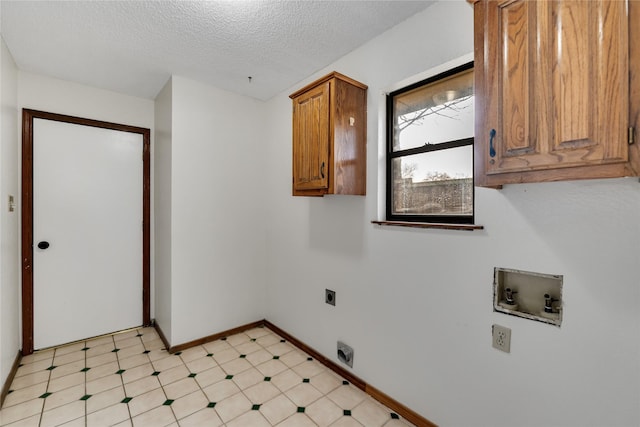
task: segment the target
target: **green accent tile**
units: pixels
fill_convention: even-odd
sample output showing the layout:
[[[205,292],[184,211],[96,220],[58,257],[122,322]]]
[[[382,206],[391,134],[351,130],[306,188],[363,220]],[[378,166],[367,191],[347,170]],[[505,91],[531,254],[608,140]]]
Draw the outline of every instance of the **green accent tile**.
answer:
[[[209,408],[214,408],[216,406],[216,402],[209,402],[207,406]]]
[[[129,397],[125,397],[120,403],[128,403],[134,398]]]
[[[150,375],[152,376],[156,376],[160,375],[161,372],[157,371],[154,372]]]
[[[45,392],[47,393],[45,393],[38,397],[44,399],[45,399],[53,393]]]
[[[264,381],[271,381],[271,377],[264,377]]]
[[[151,353],[150,352],[150,350],[146,350],[142,353],[145,354]]]
[[[83,400],[85,401],[89,399],[92,395],[87,395],[87,394],[85,395],[78,400]]]
[[[304,378],[303,381],[303,383],[309,383],[310,381],[310,379],[308,378]]]
[[[46,369],[46,370],[50,370],[50,371],[56,368],[58,366],[53,366],[53,365],[47,368]]]
[[[274,361],[275,360],[278,360],[280,356],[273,356]]]
[[[86,367],[82,369],[81,368],[80,372],[86,372],[92,368]]]
[[[117,348],[116,347],[113,351],[112,349],[112,352],[116,353],[121,350]]]
[[[194,378],[197,374],[195,373],[191,373],[187,376],[190,378]]]
[[[178,356],[182,354],[182,352],[177,352],[173,354],[176,356]]]
[[[244,354],[242,354],[238,357],[241,358],[246,358],[246,355]]]
[[[254,404],[251,409],[254,410],[260,410],[258,409],[262,406],[259,404]]]
[[[167,399],[163,404],[165,406],[169,406],[175,401],[171,399]]]
[[[207,357],[213,357],[213,355],[214,354],[210,353],[205,356]]]
[[[343,412],[344,416],[351,416],[351,410],[344,410]]]
[[[345,385],[349,385],[349,382],[345,380],[343,380],[342,384]]]
[[[392,419],[398,419],[400,418],[398,414],[392,412],[390,415]]]
[[[298,407],[297,410],[298,413],[304,413],[305,411],[305,407]]]
[[[117,371],[116,374],[122,375],[126,370],[121,369]]]
[[[230,380],[233,378],[233,375],[227,375],[225,378],[225,379]]]
[[[91,348],[87,347],[85,347],[80,350],[82,351],[87,351]]]
[[[253,338],[249,341],[254,342],[257,340],[254,338]]]

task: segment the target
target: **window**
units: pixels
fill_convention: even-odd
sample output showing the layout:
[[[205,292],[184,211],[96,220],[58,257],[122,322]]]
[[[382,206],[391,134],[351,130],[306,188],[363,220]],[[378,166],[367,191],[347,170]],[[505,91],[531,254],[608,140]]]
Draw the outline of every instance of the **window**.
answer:
[[[474,216],[473,150],[474,120],[473,61],[391,93],[387,96],[387,220],[434,223],[473,224]]]

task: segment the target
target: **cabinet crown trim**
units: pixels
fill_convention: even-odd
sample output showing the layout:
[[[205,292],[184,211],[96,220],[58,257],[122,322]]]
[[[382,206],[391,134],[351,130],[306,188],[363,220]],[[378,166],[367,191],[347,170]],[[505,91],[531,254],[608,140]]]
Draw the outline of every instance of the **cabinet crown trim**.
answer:
[[[320,84],[335,78],[351,84],[364,90],[368,90],[368,86],[342,74],[335,71],[320,78],[298,90],[290,95],[288,96],[293,99]]]

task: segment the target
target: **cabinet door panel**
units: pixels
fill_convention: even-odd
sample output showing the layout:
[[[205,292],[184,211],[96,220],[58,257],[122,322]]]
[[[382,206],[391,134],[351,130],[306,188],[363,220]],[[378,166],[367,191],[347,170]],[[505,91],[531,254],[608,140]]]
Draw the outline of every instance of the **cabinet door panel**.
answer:
[[[503,144],[503,156],[510,156],[516,155],[533,150],[531,134],[531,130],[528,106],[531,102],[530,96],[532,63],[529,53],[533,51],[531,44],[535,42],[535,38],[526,30],[530,16],[535,18],[535,13],[530,13],[530,10],[535,8],[535,4],[527,1],[509,2],[500,8],[500,41],[504,48],[501,51],[502,57],[499,64],[501,75],[508,77],[503,80],[502,92],[500,95],[503,126],[497,137]]]
[[[538,93],[537,82],[543,80],[536,65],[540,59],[537,55],[541,41],[534,29],[538,28],[538,2],[515,0],[506,1],[488,1],[487,14],[487,46],[492,47],[488,58],[488,71],[485,77],[488,97],[488,111],[485,138],[496,132],[490,142],[495,151],[495,156],[481,159],[486,165],[487,174],[500,173],[505,171],[530,169],[535,163],[542,160],[537,158],[543,148],[544,141],[539,136],[537,131],[541,127],[536,112],[536,105],[543,102]]]
[[[328,159],[329,145],[329,109],[330,83],[327,83],[297,98],[294,103],[293,142],[293,165],[294,189],[298,190],[319,189],[328,189],[329,163]]]
[[[602,28],[602,31],[592,31],[596,47],[590,54],[595,60],[593,72],[596,78],[592,86],[597,94],[593,124],[599,124],[611,123],[611,127],[599,126],[594,130],[596,141],[612,141],[604,146],[604,159],[610,159],[628,161],[628,152],[629,100],[629,15],[627,1],[599,1],[593,7],[598,11],[595,15],[596,21],[593,25],[597,28]]]
[[[550,68],[553,72],[553,116],[554,121],[553,152],[561,156],[565,150],[567,154],[563,160],[567,163],[600,163],[610,161],[627,161],[626,131],[628,124],[628,24],[625,1],[593,1],[586,4],[582,1],[562,1],[550,3],[555,30],[550,32],[554,37],[552,54]]]
[[[553,93],[555,97],[553,104],[555,121],[555,133],[554,150],[581,144],[590,146],[590,115],[593,99],[590,99],[589,76],[591,58],[584,54],[571,55],[571,52],[589,52],[589,29],[593,24],[591,19],[592,12],[591,8],[582,7],[574,2],[551,3],[556,31],[551,31],[554,51],[558,53],[556,57],[549,55],[551,62],[547,65],[554,67],[553,78]]]
[[[563,0],[533,2],[521,0],[489,2],[487,22],[487,43],[493,50],[489,52],[489,67],[497,72],[485,76],[489,95],[486,133],[496,129],[493,141],[496,156],[479,160],[486,162],[486,174],[551,169],[628,161],[626,134],[628,123],[628,24],[626,1],[586,1]]]

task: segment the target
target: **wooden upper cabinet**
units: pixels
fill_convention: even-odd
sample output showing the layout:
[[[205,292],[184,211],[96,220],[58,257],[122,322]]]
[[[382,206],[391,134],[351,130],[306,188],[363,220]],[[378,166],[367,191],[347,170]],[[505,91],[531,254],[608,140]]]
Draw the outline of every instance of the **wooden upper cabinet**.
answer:
[[[508,183],[639,175],[640,163],[637,149],[629,149],[630,128],[637,119],[637,101],[630,98],[630,79],[637,68],[637,48],[630,46],[630,14],[638,16],[638,5],[628,5],[626,1],[608,0],[560,0],[538,1],[514,0],[489,0],[474,2],[475,15],[476,171],[476,185],[495,186]]]
[[[293,196],[321,196],[325,194],[337,194],[364,195],[366,191],[366,86],[335,71],[290,95],[293,102]]]
[[[293,112],[294,152],[293,172],[295,179],[294,184],[296,190],[328,189],[329,139],[329,114],[330,84],[327,82],[305,93],[294,99]]]

